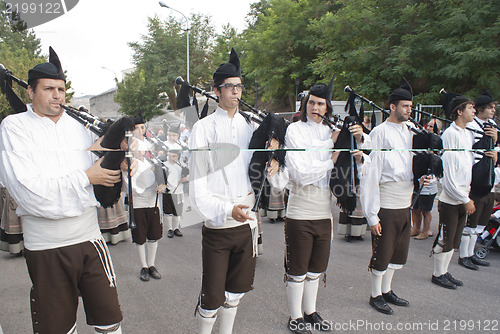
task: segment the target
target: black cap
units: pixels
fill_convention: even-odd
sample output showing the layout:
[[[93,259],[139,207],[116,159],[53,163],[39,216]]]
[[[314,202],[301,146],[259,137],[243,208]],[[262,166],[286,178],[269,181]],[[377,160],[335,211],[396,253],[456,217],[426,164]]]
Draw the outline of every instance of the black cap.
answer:
[[[465,96],[455,93],[451,92],[447,92],[445,96],[442,106],[445,112],[447,119],[451,119],[451,115],[454,110],[458,108],[462,103],[472,101],[471,99]]]
[[[29,70],[28,75],[28,83],[30,86],[33,80],[46,78],[51,79],[55,79],[62,80],[66,83],[66,78],[59,59],[52,47],[49,47],[49,62],[36,65],[36,66]]]
[[[221,82],[227,78],[236,77],[241,77],[241,73],[240,62],[239,57],[234,49],[232,47],[230,57],[228,63],[221,64],[217,69],[213,75],[214,82]]]
[[[145,119],[144,121],[142,110],[141,111],[139,108],[138,113],[135,117],[134,115],[134,121],[135,125],[141,124],[145,124]]]
[[[393,91],[390,96],[388,100],[389,105],[390,104],[395,101],[402,100],[409,101],[413,101],[413,95],[411,86],[405,78],[402,78],[401,82],[400,87]]]
[[[310,95],[314,95],[315,96],[326,99],[327,101],[331,101],[332,98],[333,86],[335,78],[335,74],[334,74],[328,86],[322,83],[316,84],[309,91]]]
[[[484,89],[482,93],[479,97],[476,98],[474,107],[476,108],[487,105],[493,102],[494,102],[493,96],[491,94],[487,89]]]
[[[169,125],[168,131],[169,133],[173,133],[180,134],[180,123],[175,123],[177,124]]]

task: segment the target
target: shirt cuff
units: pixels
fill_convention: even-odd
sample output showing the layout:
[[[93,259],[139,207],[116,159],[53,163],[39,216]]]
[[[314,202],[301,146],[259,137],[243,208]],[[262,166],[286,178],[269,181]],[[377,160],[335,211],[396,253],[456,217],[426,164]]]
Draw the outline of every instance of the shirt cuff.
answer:
[[[225,204],[225,208],[226,218],[228,217],[232,217],[232,212],[234,205],[232,203],[228,202]]]
[[[76,173],[77,177],[83,188],[84,188],[90,185],[91,184],[89,179],[85,171],[76,171]]]
[[[374,226],[378,224],[379,222],[379,220],[378,215],[375,215],[367,217],[366,216],[367,220],[367,221],[370,226]]]

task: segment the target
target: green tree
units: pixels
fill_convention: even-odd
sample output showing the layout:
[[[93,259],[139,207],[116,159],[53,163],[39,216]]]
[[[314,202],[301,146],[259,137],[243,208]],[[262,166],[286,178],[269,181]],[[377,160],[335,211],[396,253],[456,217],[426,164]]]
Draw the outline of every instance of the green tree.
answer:
[[[134,51],[133,58],[137,69],[124,85],[118,85],[118,93],[115,101],[122,104],[122,110],[126,113],[135,114],[140,105],[147,118],[161,114],[161,108],[165,107],[167,95],[171,107],[175,107],[176,101],[175,79],[181,75],[186,81],[186,36],[185,23],[171,17],[163,22],[157,17],[149,18],[147,35],[143,36],[141,41],[129,43]],[[190,53],[190,80],[192,84],[205,83],[210,81],[209,69],[211,64],[211,58],[214,42],[215,33],[209,17],[197,14],[193,14],[190,18],[190,37],[189,41]],[[152,101],[145,101],[143,97],[140,103],[128,98],[127,94],[136,96],[134,89],[138,90],[147,88],[152,89],[155,93],[145,94]],[[130,82],[140,84],[136,88]]]
[[[336,6],[333,1],[307,0],[290,1],[286,0],[265,0],[253,5],[248,21],[251,26],[244,32],[245,46],[245,65],[244,69],[248,86],[248,81],[257,81],[262,91],[261,97],[263,101],[273,101],[273,107],[277,110],[295,110],[295,95],[296,87],[300,90],[306,89],[319,80],[329,80],[332,74],[318,75],[310,65],[317,55],[320,49],[315,41],[316,36],[310,33],[307,28],[311,21],[321,17],[331,10],[335,10]]]
[[[146,78],[144,70],[138,68],[131,75],[126,75],[122,82],[117,83],[118,90],[114,100],[121,105],[120,111],[125,114],[131,116],[137,115],[139,109],[141,110],[145,119],[150,119],[156,115],[162,114],[161,109],[165,107],[166,103],[164,98],[161,98],[161,87],[158,83]]]
[[[407,78],[413,87],[416,102],[437,104],[442,100],[438,93],[441,87],[474,97],[486,86],[497,97],[500,93],[500,49],[500,2],[485,0],[400,1],[379,0],[352,0],[344,3],[337,13],[329,13],[311,24],[310,31],[319,31],[326,36],[320,53],[313,63],[316,73],[322,75],[333,72],[340,74],[338,78],[337,95],[343,85],[348,84],[375,101],[384,102],[403,76]]]

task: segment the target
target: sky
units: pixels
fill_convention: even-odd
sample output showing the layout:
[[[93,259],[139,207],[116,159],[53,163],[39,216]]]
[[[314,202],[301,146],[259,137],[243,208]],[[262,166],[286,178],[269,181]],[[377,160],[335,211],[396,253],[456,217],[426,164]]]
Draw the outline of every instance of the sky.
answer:
[[[122,71],[133,67],[132,60],[132,49],[128,46],[129,42],[141,41],[141,36],[147,34],[147,26],[148,18],[156,15],[161,19],[166,19],[171,16],[184,23],[186,19],[182,15],[168,8],[160,7],[158,0],[81,0],[74,8],[62,16],[34,28],[36,35],[41,41],[43,55],[48,55],[49,46],[52,46],[58,55],[71,83],[76,97],[87,95],[96,95],[115,87],[115,75],[120,82],[122,78]],[[241,32],[246,26],[245,16],[250,10],[250,4],[258,0],[187,0],[183,1],[163,0],[165,4],[179,11],[189,18],[193,12],[211,16],[216,30],[220,33],[223,25],[230,24]],[[182,53],[181,57],[187,56]]]

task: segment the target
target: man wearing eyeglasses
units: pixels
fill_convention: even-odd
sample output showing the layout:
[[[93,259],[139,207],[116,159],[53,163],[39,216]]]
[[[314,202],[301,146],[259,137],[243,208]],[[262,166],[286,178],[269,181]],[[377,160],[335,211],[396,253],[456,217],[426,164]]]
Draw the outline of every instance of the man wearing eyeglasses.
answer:
[[[201,293],[198,301],[197,314],[200,333],[210,333],[217,317],[220,319],[220,333],[231,333],[239,302],[245,293],[252,289],[255,267],[257,218],[250,209],[254,203],[254,196],[248,174],[248,168],[252,153],[241,149],[247,149],[256,126],[239,113],[238,104],[243,90],[239,58],[232,48],[229,63],[222,64],[213,75],[214,83],[214,91],[219,100],[218,107],[212,114],[200,120],[194,125],[189,143],[190,149],[201,149],[192,155],[190,163],[190,199],[193,206],[204,218],[204,225],[202,231],[202,262],[203,268]]]

